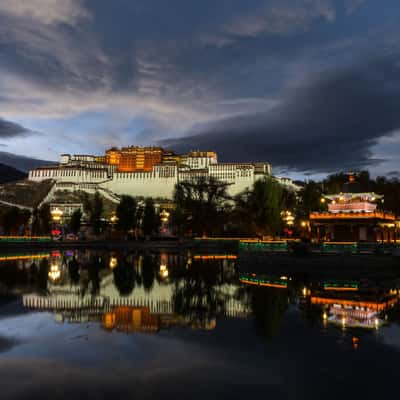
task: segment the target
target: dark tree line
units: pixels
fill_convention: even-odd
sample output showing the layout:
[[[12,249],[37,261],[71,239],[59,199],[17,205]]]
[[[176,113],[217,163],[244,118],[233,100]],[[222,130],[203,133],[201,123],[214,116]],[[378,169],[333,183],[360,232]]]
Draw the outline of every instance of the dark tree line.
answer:
[[[195,180],[180,182],[176,188],[174,198],[176,208],[172,214],[171,222],[177,235],[189,234],[197,236],[226,234],[267,235],[275,236],[281,233],[283,225],[281,214],[283,210],[295,208],[296,198],[294,193],[287,190],[274,179],[270,178],[256,181],[253,187],[233,198],[228,195],[229,184],[210,178],[201,177]]]
[[[160,225],[160,218],[156,211],[155,205],[152,198],[145,199],[144,205],[139,205],[135,198],[127,195],[123,195],[116,209],[116,229],[121,232],[127,237],[128,232],[133,232],[136,239],[140,231],[147,237],[158,233],[158,229]]]
[[[297,210],[298,215],[306,218],[311,211],[321,211],[327,208],[321,201],[322,194],[333,194],[347,191],[374,192],[384,196],[384,202],[378,203],[378,207],[386,211],[390,211],[397,215],[400,215],[400,180],[397,178],[390,178],[379,176],[373,180],[368,171],[361,171],[355,175],[355,181],[354,186],[348,185],[349,178],[348,174],[342,173],[334,174],[330,175],[325,179],[319,182],[313,181],[312,180],[305,183],[299,195]]]

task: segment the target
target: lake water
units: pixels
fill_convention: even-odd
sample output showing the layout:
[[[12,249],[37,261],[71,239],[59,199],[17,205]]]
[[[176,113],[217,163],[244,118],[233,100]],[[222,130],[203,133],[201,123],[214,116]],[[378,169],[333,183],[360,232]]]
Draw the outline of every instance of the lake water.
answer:
[[[270,274],[268,269],[254,271],[247,265],[243,271],[235,254],[184,254],[140,252],[136,253],[77,251],[0,254],[0,357],[1,399],[197,399],[214,398],[345,399],[378,398],[398,395],[400,373],[400,310],[399,303],[400,273],[379,271],[363,276],[353,274],[331,275],[319,272],[291,274],[284,270]]]

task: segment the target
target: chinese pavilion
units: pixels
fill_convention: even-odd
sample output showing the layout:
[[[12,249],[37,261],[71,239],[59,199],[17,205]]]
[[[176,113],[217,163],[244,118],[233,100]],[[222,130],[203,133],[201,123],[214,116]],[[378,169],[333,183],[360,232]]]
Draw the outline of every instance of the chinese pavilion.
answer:
[[[329,241],[379,242],[391,242],[396,240],[396,219],[394,214],[379,210],[377,206],[379,202],[383,204],[383,196],[370,192],[358,192],[358,185],[354,180],[354,176],[350,173],[349,182],[343,186],[344,191],[337,194],[324,195],[321,201],[328,204],[328,210],[324,212],[312,212],[310,215],[310,220],[312,231],[318,240]]]

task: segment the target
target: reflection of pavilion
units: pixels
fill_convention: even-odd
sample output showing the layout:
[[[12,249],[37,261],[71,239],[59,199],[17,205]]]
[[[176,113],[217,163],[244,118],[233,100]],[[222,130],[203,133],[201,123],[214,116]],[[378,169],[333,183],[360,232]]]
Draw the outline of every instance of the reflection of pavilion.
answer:
[[[394,306],[398,301],[398,296],[390,292],[378,297],[373,293],[360,293],[350,287],[346,290],[345,286],[336,291],[329,288],[329,293],[325,292],[315,294],[310,297],[311,304],[324,306],[323,317],[324,321],[346,327],[377,328],[384,322],[379,318],[382,312]]]

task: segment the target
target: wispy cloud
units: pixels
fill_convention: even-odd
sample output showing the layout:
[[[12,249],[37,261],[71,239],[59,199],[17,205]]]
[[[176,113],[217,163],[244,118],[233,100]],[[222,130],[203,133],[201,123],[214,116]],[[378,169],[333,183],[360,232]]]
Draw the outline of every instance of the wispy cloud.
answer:
[[[81,0],[32,0],[26,1],[2,0],[0,3],[0,13],[6,14],[11,17],[17,18],[30,19],[37,22],[45,24],[74,24],[81,19],[90,17],[90,13],[83,7]]]

